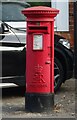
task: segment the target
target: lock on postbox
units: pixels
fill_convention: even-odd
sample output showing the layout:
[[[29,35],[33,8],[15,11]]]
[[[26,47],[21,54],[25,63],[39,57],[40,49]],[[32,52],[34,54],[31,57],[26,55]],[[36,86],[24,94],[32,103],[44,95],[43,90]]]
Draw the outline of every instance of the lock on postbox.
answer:
[[[26,57],[26,96],[26,105],[25,103],[26,108],[33,112],[49,111],[53,108],[54,102],[54,18],[59,12],[60,11],[52,8],[40,6],[36,7],[27,8],[21,12],[28,18],[26,18],[27,22],[27,40]]]

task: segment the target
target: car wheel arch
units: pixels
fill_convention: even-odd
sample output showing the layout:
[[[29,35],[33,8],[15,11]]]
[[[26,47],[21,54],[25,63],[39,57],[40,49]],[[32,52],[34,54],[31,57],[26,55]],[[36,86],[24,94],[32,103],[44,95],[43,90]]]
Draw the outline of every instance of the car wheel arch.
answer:
[[[56,48],[54,52],[55,52],[55,58],[57,58],[61,63],[63,67],[64,71],[64,76],[63,83],[66,79],[67,69],[68,64],[66,58],[66,57],[63,52],[63,51],[60,50]],[[62,58],[62,59],[61,60],[61,58]]]

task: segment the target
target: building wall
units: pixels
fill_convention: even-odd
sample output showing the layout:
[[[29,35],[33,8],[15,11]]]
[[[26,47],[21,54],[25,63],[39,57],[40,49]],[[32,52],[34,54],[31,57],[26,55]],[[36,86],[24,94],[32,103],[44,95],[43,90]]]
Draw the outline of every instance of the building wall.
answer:
[[[74,32],[75,30],[74,34],[75,38],[74,39],[74,65],[75,63],[74,68],[74,76],[77,81],[77,0],[74,4]]]
[[[69,31],[67,32],[55,32],[55,33],[60,35],[64,37],[69,40],[71,44],[71,48],[75,47],[74,46],[74,3],[73,2],[69,2]]]

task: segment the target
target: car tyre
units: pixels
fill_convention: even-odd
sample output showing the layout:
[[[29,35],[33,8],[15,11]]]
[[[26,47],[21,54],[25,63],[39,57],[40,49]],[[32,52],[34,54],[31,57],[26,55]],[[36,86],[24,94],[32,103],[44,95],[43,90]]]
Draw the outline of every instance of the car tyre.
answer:
[[[56,57],[54,60],[54,91],[56,92],[60,89],[64,76],[64,71],[62,65],[58,59]]]

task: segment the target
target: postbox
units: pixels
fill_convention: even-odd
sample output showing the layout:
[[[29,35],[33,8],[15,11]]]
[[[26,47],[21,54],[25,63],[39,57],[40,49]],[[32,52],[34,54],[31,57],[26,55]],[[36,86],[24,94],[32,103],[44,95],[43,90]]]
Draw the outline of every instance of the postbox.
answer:
[[[53,8],[41,6],[37,6],[39,7],[34,7],[28,8],[22,11],[22,13],[26,16],[27,26],[27,35],[26,40],[27,38],[26,58],[26,93],[25,95],[26,101],[25,105],[27,109],[33,112],[49,111],[53,108],[54,102],[54,18],[59,12],[60,11]]]

